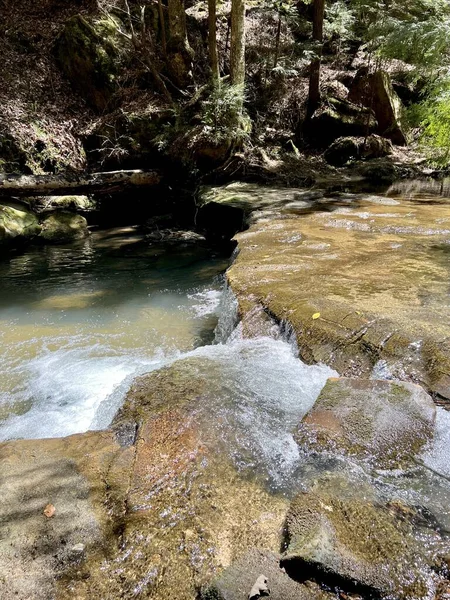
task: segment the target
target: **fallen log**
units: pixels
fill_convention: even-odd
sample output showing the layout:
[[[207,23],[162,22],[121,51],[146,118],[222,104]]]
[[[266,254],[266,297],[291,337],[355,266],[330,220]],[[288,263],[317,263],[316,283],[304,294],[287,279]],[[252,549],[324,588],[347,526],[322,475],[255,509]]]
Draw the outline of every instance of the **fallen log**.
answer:
[[[104,194],[157,185],[161,179],[160,175],[155,171],[128,170],[124,171],[117,171],[79,174],[73,175],[0,175],[0,196],[16,197],[79,194],[87,194],[91,193]]]

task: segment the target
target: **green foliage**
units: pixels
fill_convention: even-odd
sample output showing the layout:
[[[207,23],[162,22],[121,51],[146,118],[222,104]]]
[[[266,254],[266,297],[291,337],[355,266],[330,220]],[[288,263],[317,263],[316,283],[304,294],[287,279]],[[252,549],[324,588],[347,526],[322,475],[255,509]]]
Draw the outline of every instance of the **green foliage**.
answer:
[[[234,86],[222,81],[221,86],[214,86],[208,98],[203,101],[200,118],[205,131],[214,143],[219,143],[224,140],[245,141],[248,137],[250,128],[248,119],[242,113],[242,107],[244,91],[243,86]]]
[[[438,164],[448,164],[450,157],[450,81],[446,86],[435,94],[434,97],[428,99],[419,105],[416,105],[410,113],[410,119],[415,121],[422,129],[421,144],[431,150],[433,161]]]
[[[325,35],[330,37],[337,36],[342,40],[350,39],[354,34],[354,30],[356,18],[355,13],[347,7],[347,3],[342,0],[338,0],[326,9],[324,24],[324,31]]]

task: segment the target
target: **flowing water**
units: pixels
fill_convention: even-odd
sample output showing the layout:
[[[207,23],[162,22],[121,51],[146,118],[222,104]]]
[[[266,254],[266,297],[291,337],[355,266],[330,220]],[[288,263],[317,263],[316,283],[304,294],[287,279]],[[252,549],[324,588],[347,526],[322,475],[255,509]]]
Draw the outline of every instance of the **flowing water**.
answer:
[[[88,240],[67,246],[35,248],[0,264],[2,287],[0,306],[2,373],[0,377],[0,439],[56,437],[108,426],[136,375],[157,369],[185,356],[208,360],[209,377],[217,381],[217,392],[207,406],[200,407],[204,419],[214,423],[217,435],[239,468],[249,468],[263,474],[275,488],[282,486],[296,467],[300,454],[291,433],[295,426],[312,405],[332,370],[324,366],[307,366],[297,359],[295,346],[273,326],[273,336],[244,341],[237,331],[232,334],[236,318],[236,305],[230,292],[223,293],[223,272],[228,263],[205,250],[186,247],[171,251],[146,243],[132,230],[116,230],[92,235]]]
[[[204,375],[216,383],[207,405],[199,406],[200,419],[209,424],[213,436],[240,470],[257,475],[272,490],[291,494],[307,481],[330,469],[344,470],[357,480],[365,478],[362,467],[337,456],[320,459],[304,455],[293,440],[292,430],[314,403],[327,378],[337,373],[323,365],[307,366],[298,359],[295,344],[276,326],[263,336],[245,340],[236,326],[236,301],[224,285],[222,275],[229,262],[204,248],[186,246],[170,249],[148,243],[131,228],[94,233],[86,240],[64,246],[34,248],[0,262],[0,353],[2,368],[0,376],[0,439],[55,437],[108,427],[136,375],[158,369],[184,357],[205,360]],[[400,498],[428,508],[439,517],[441,526],[450,530],[449,483],[450,414],[439,408],[434,445],[429,447],[411,473],[372,473],[383,498]]]

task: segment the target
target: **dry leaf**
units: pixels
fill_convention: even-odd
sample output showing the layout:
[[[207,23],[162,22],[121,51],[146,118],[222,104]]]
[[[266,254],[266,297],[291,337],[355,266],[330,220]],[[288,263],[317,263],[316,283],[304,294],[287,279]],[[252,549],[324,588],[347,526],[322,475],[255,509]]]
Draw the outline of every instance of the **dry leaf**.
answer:
[[[320,312],[316,312],[318,313],[314,313],[312,316],[312,320],[313,318],[314,320],[319,318],[320,316]]]
[[[53,504],[47,504],[45,508],[43,512],[43,513],[47,518],[51,518],[55,514],[56,510]]]

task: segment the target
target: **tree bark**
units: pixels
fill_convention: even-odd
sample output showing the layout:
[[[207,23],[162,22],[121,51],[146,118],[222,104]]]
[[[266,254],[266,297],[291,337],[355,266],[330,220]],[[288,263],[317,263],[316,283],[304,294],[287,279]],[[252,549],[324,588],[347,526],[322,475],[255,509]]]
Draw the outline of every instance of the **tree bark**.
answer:
[[[230,56],[230,65],[231,85],[244,86],[245,80],[245,0],[232,0],[231,11],[231,33]]]
[[[325,0],[314,0],[313,33],[313,39],[317,45],[317,57],[311,62],[308,100],[307,113],[307,118],[310,118],[318,107],[320,103],[320,70],[323,39],[323,29],[325,5]]]
[[[162,0],[158,0],[158,5],[159,19],[161,38],[162,50],[164,59],[168,58],[167,57],[167,46],[166,37],[165,20],[163,8],[162,4]]]
[[[279,53],[280,42],[281,32],[281,26],[282,18],[281,11],[279,8],[278,15],[278,20],[276,37],[275,48],[275,52],[274,63],[273,68],[276,68],[278,63]]]
[[[142,187],[149,187],[159,184],[161,177],[156,171],[128,170],[130,171],[116,171],[77,175],[0,175],[0,196],[14,196],[19,197],[76,194],[97,193],[101,194],[115,192]]]
[[[184,87],[192,83],[192,66],[193,52],[189,45],[187,34],[186,21],[186,16],[184,4],[184,0],[168,0],[168,9],[169,31],[170,35],[167,46],[167,66],[171,76],[174,80],[177,86]]]
[[[213,85],[219,85],[220,79],[219,64],[217,48],[217,37],[216,14],[216,0],[208,0],[208,40],[209,54],[212,77]]]

